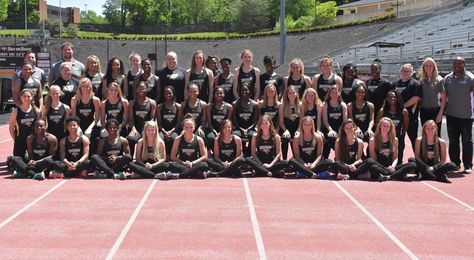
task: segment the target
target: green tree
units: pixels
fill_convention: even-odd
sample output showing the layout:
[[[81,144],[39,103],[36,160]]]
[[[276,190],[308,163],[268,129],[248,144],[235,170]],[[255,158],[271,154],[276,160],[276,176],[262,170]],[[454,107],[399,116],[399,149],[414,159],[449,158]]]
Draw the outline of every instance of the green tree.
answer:
[[[70,23],[64,30],[64,35],[65,37],[69,37],[73,38],[78,36],[79,30],[78,26],[76,24]]]
[[[97,15],[97,13],[92,10],[87,10],[89,11],[81,11],[81,23],[101,24],[106,24],[107,22],[107,21],[103,16]]]
[[[125,19],[122,19],[124,15],[123,16],[122,0],[107,0],[103,6],[103,13],[104,15],[106,20],[111,24],[116,25],[120,25],[125,26]]]
[[[268,12],[268,2],[259,0],[243,0],[241,5],[238,11],[237,18],[238,22],[238,31],[244,33],[255,32],[270,27],[270,18]]]
[[[0,13],[6,11],[8,12],[8,17],[5,21],[12,22],[24,22],[24,18],[25,10],[24,5],[25,1],[20,0],[16,0],[11,2],[5,9],[0,6]],[[34,24],[38,23],[39,19],[38,4],[38,0],[27,0],[27,20],[29,24]],[[0,2],[7,1],[9,0],[0,0]]]
[[[3,21],[7,19],[8,17],[8,8],[10,4],[11,1],[9,0],[0,0],[0,21]]]
[[[60,23],[59,19],[46,19],[45,22],[45,28],[49,30],[51,34],[51,36],[58,36],[60,31],[60,25],[61,27],[61,31],[64,31],[64,26]]]
[[[334,1],[328,1],[330,2],[321,3],[316,6],[315,11],[315,24],[318,25],[323,25],[328,24],[336,20],[336,16],[338,8],[337,9],[336,2]]]

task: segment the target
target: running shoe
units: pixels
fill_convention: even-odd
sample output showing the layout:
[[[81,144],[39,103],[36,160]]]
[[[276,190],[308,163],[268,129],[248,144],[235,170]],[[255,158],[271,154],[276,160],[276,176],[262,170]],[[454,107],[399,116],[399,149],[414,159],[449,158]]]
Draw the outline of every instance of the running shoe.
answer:
[[[45,176],[44,172],[38,172],[34,174],[33,179],[36,180],[45,180]]]
[[[95,179],[106,179],[107,177],[107,176],[104,172],[100,171],[95,171],[94,176]]]
[[[114,179],[125,180],[126,178],[126,174],[125,176],[124,172],[117,172],[114,177],[116,178]]]

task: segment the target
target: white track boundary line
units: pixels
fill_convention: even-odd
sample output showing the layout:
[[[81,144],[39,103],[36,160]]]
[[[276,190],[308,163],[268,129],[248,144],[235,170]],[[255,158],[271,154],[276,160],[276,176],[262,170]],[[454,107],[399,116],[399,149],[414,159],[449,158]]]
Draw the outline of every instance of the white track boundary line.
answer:
[[[155,186],[158,180],[156,179],[152,181],[145,194],[141,200],[130,218],[128,222],[115,242],[113,246],[105,259],[110,260],[114,257],[125,238],[131,227],[135,221],[138,215],[143,207],[151,192]]]
[[[333,182],[356,206],[362,211],[363,211],[366,216],[371,220],[403,251],[412,259],[420,259],[407,247],[387,228],[376,218],[361,204],[345,189],[337,182]]]
[[[421,182],[425,185],[440,193],[445,196],[458,203],[467,208],[467,210],[474,210],[474,208],[468,204],[445,192],[428,183],[424,182]]]
[[[10,138],[0,141],[0,145],[2,143],[10,142],[8,141],[13,141],[13,139],[11,138]]]
[[[29,209],[41,200],[47,196],[66,182],[68,180],[63,180],[57,184],[50,189],[39,197],[21,209],[2,222],[0,224],[0,229],[2,228],[11,222],[20,215]]]
[[[247,201],[248,206],[253,228],[254,234],[259,254],[259,259],[264,260],[268,259],[267,258],[265,249],[259,225],[254,206],[248,182],[246,178],[242,178],[243,183]]]

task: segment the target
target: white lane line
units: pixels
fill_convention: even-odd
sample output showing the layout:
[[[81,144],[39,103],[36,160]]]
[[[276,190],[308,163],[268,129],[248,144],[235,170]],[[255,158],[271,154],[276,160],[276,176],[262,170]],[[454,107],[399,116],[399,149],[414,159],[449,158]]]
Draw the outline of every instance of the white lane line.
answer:
[[[68,180],[63,180],[57,184],[39,197],[21,209],[2,222],[0,224],[0,229],[11,222],[20,215],[29,209],[41,200],[47,196],[66,182]]]
[[[8,141],[13,141],[13,139],[11,138],[10,138],[0,141],[0,145],[2,143],[10,142]]]
[[[152,181],[145,194],[139,203],[137,207],[119,236],[108,254],[106,258],[106,260],[110,260],[114,257],[125,238],[130,229],[144,205],[150,194],[156,184],[158,180],[156,179]]]
[[[337,182],[332,182],[359,208],[366,215],[391,239],[394,243],[412,259],[420,259],[406,246],[389,230],[378,220],[366,209],[345,189]]]
[[[267,258],[265,248],[259,225],[254,206],[252,197],[250,191],[247,179],[246,178],[242,178],[248,205],[250,215],[252,223],[255,238],[259,255],[259,259],[264,260],[268,259]]]
[[[447,193],[443,191],[428,183],[424,182],[421,182],[424,184],[429,187],[445,196],[458,203],[465,207],[469,210],[474,210],[474,208],[468,204]]]

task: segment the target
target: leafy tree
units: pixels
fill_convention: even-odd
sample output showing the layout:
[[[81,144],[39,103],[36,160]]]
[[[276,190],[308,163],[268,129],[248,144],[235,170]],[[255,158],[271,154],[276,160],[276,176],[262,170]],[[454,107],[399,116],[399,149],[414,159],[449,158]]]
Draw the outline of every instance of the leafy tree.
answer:
[[[335,21],[338,8],[337,9],[336,2],[334,1],[328,1],[330,2],[321,3],[316,6],[315,13],[315,24],[317,25],[321,25],[328,24],[334,21]]]
[[[64,27],[60,21],[58,20],[60,19],[46,19],[45,22],[45,28],[49,30],[51,34],[51,36],[58,36],[60,32],[60,25],[61,27],[61,31],[64,31]]]
[[[237,30],[244,33],[253,32],[266,28],[268,28],[270,24],[270,20],[268,12],[268,3],[264,1],[258,0],[243,0],[238,12],[237,16],[237,20],[239,21]]]
[[[111,24],[116,25],[120,25],[124,26],[125,24],[125,19],[122,19],[123,15],[122,0],[107,0],[103,6],[103,13],[105,17],[106,20]]]
[[[4,21],[8,16],[8,8],[10,4],[11,1],[9,0],[0,0],[0,21]]]
[[[97,13],[96,12],[92,10],[87,10],[89,11],[81,11],[81,23],[101,24],[106,24],[107,22],[107,21],[103,16],[97,15]]]
[[[78,36],[79,30],[78,26],[76,24],[70,23],[64,30],[64,36],[67,37],[76,37]]]
[[[12,1],[5,9],[0,5],[0,13],[7,11],[8,17],[5,21],[12,22],[24,22],[25,12],[24,3],[26,2],[21,0]],[[27,0],[27,20],[29,24],[36,24],[39,20],[38,4],[38,0]],[[0,0],[0,3],[5,1],[11,2],[7,0]]]
[[[286,15],[290,15],[295,19],[297,19],[303,16],[309,16],[313,14],[313,11],[315,7],[315,1],[313,0],[293,0],[289,1],[286,1],[285,4]]]

